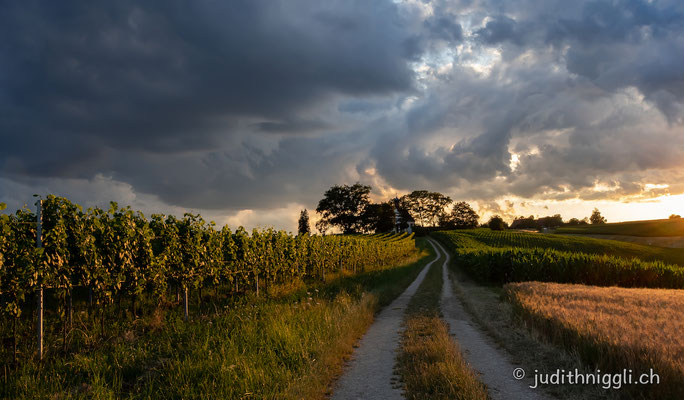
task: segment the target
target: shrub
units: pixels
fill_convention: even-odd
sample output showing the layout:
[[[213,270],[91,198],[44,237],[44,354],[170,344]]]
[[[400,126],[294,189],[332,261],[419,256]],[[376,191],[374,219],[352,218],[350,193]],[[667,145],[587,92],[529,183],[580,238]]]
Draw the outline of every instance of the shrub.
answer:
[[[500,216],[496,215],[491,218],[490,219],[487,225],[490,229],[495,230],[501,231],[505,229],[506,228],[506,224]]]

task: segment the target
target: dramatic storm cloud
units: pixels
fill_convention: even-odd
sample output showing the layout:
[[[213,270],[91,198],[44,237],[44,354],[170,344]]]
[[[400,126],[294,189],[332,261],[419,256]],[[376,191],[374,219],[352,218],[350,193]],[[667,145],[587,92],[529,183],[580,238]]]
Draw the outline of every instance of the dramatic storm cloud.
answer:
[[[272,224],[291,230],[299,207],[312,207],[331,184],[359,181],[375,185],[378,198],[424,187],[478,203],[483,211],[516,213],[511,199],[541,201],[643,200],[666,194],[684,194],[684,7],[678,1],[417,1],[209,0],[204,1],[130,2],[23,1],[1,5],[0,27],[0,200],[15,208],[30,200],[31,193],[59,193],[89,205],[113,199],[151,211],[201,210],[227,223]]]

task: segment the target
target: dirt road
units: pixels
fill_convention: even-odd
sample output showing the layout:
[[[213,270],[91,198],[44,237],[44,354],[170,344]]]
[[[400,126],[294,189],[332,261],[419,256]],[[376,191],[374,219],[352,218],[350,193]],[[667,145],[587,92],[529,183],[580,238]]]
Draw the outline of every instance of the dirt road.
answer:
[[[378,314],[374,322],[360,342],[358,347],[355,351],[345,372],[338,382],[333,392],[332,399],[339,400],[373,399],[378,400],[403,399],[403,391],[400,385],[396,383],[397,378],[394,373],[396,357],[401,337],[401,328],[407,304],[423,280],[430,266],[438,260],[438,256],[426,265],[411,285],[396,299]]]
[[[436,253],[436,258],[426,265],[411,285],[396,299],[378,314],[375,321],[361,340],[344,373],[337,383],[331,399],[338,400],[375,399],[380,400],[403,399],[403,391],[394,372],[397,352],[401,338],[401,332],[406,306],[423,280],[429,268],[438,260],[441,264],[444,281],[441,304],[442,313],[450,328],[450,333],[458,343],[467,361],[478,374],[481,381],[487,386],[492,399],[548,399],[545,393],[528,388],[533,382],[529,376],[522,380],[513,379],[513,371],[519,367],[511,361],[505,351],[497,347],[475,324],[453,292],[447,269],[450,256],[438,242],[428,239]]]
[[[443,285],[441,308],[445,320],[449,325],[451,334],[458,343],[466,361],[480,374],[479,378],[487,387],[490,395],[494,400],[501,399],[544,399],[549,398],[542,392],[528,388],[535,383],[529,375],[521,380],[516,380],[513,376],[514,370],[519,367],[512,362],[505,351],[499,348],[479,329],[466,312],[458,298],[453,295],[453,291],[447,268],[450,257],[444,248],[436,241],[430,240],[431,245],[442,254],[446,256],[440,259],[442,263]]]

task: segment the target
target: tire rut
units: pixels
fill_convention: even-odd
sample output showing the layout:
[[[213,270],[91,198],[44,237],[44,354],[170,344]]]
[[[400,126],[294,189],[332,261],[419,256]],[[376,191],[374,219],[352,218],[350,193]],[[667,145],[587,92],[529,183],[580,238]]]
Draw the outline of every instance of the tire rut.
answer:
[[[406,308],[410,299],[415,293],[432,264],[440,259],[440,255],[437,251],[435,259],[429,262],[405,291],[379,313],[371,326],[361,340],[346,368],[345,372],[336,384],[331,399],[336,400],[348,400],[365,399],[384,400],[403,399],[403,390],[394,371],[397,353],[401,338],[401,332]]]
[[[508,354],[496,347],[486,335],[480,331],[457,297],[453,295],[453,289],[448,274],[447,266],[450,258],[449,253],[437,242],[432,239],[428,240],[437,253],[443,253],[445,257],[442,265],[443,283],[441,306],[444,320],[448,323],[451,336],[457,341],[464,357],[473,369],[479,374],[479,378],[487,387],[492,400],[505,399],[550,399],[544,392],[537,391],[528,387],[534,382],[529,376],[517,381],[513,376],[513,371],[519,367],[510,361]]]

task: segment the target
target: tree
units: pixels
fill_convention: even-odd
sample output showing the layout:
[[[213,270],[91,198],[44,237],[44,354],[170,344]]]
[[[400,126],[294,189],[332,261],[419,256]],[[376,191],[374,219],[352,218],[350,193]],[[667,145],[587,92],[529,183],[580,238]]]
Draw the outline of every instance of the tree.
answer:
[[[594,209],[590,218],[591,224],[604,224],[608,221],[603,217],[600,212],[597,208],[594,208]]]
[[[511,225],[511,229],[537,229],[537,222],[532,215],[528,217],[520,216],[515,218]]]
[[[462,201],[455,203],[449,216],[441,220],[447,223],[445,227],[461,229],[477,227],[479,218],[478,214],[473,209],[468,203]]]
[[[676,214],[673,214],[669,216],[669,219],[681,219],[681,216]]]
[[[539,218],[537,221],[536,220],[538,228],[553,228],[558,227],[563,225],[563,221],[560,214],[554,214],[556,215]]]
[[[378,233],[389,232],[393,230],[395,223],[395,217],[394,208],[390,201],[385,203],[369,204],[362,215],[363,229],[366,232],[371,232]]]
[[[322,219],[315,223],[316,230],[317,229],[323,237],[324,236],[325,236],[328,229],[329,229],[329,224],[324,220]]]
[[[351,186],[347,185],[335,185],[325,192],[324,197],[319,202],[316,212],[320,214],[325,224],[339,227],[345,234],[358,232],[363,229],[363,223],[362,216],[367,206],[370,204],[369,195],[372,187],[358,183]]]
[[[298,222],[298,234],[301,235],[309,235],[311,232],[309,222],[309,218],[308,211],[305,209],[301,211],[300,216]]]
[[[449,197],[437,192],[429,192],[426,190],[416,190],[404,196],[400,200],[400,204],[408,210],[412,214],[413,218],[423,226],[430,224],[435,227],[437,223],[444,214],[444,209],[453,202]]]
[[[500,216],[496,215],[492,217],[491,217],[487,225],[492,230],[496,230],[501,231],[505,229],[506,227],[506,223]]]

